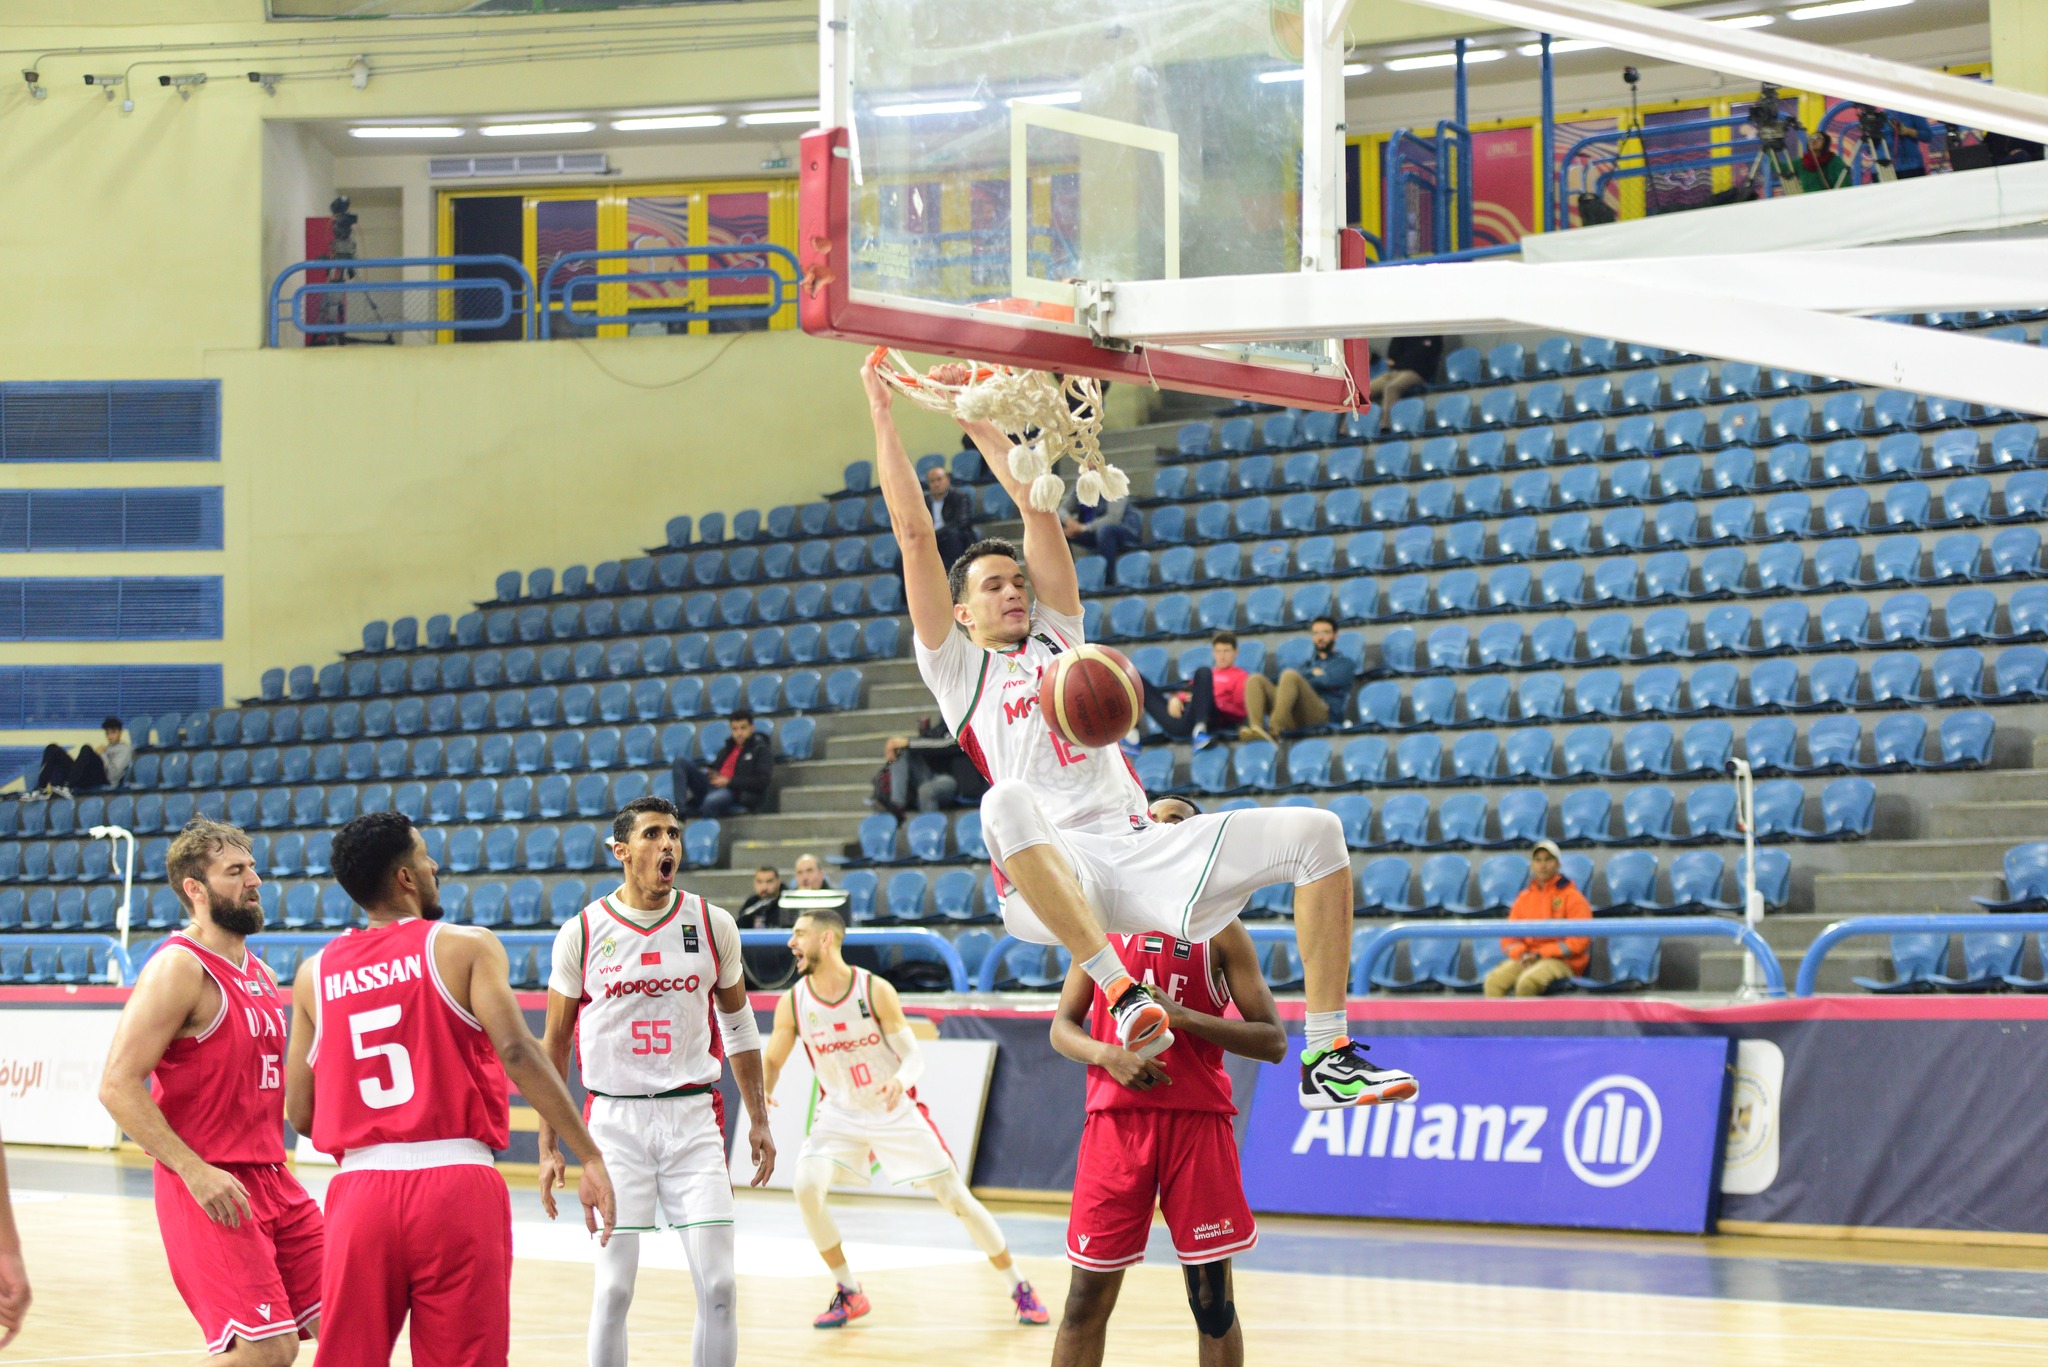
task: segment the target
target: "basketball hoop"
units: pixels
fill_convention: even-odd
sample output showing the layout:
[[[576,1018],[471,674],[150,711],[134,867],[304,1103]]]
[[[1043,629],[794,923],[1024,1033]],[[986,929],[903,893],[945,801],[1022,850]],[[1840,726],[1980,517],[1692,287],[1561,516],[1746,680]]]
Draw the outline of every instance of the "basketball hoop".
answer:
[[[1103,414],[1100,384],[1095,378],[982,363],[948,363],[918,374],[898,351],[879,346],[874,354],[877,373],[893,388],[919,406],[969,422],[990,422],[1011,438],[1013,445],[1008,457],[1013,477],[1029,484],[1028,501],[1036,511],[1056,512],[1065,494],[1065,482],[1054,471],[1061,459],[1072,459],[1077,466],[1076,495],[1083,504],[1094,507],[1105,498],[1115,501],[1129,495],[1129,477],[1104,459],[1099,445]]]

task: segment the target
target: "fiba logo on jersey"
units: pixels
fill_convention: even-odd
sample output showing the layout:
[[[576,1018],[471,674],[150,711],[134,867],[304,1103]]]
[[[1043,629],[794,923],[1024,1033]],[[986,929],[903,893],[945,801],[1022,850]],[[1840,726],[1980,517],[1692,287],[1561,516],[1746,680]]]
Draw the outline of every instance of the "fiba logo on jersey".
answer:
[[[1662,1130],[1662,1113],[1655,1093],[1639,1079],[1623,1074],[1612,1074],[1592,1082],[1579,1093],[1568,1111],[1563,1129],[1565,1158],[1573,1173],[1590,1186],[1605,1188],[1624,1186],[1645,1171],[1657,1152]]]

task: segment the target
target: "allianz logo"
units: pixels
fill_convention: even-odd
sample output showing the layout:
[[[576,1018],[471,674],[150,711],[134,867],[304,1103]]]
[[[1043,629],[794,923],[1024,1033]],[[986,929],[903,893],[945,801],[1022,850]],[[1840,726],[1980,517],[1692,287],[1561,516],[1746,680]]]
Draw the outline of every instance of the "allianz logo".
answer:
[[[1586,1085],[1567,1108],[1560,1130],[1546,1132],[1552,1109],[1548,1106],[1437,1102],[1423,1106],[1391,1105],[1306,1113],[1291,1147],[1294,1155],[1307,1155],[1319,1145],[1329,1157],[1542,1164],[1547,1145],[1556,1145],[1573,1174],[1590,1186],[1607,1189],[1627,1184],[1647,1170],[1661,1142],[1661,1108],[1653,1090],[1634,1076],[1611,1074]]]

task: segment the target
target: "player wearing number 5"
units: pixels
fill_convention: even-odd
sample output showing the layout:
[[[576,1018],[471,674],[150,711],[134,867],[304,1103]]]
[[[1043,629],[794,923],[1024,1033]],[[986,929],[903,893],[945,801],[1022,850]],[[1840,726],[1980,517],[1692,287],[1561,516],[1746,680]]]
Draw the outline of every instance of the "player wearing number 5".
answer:
[[[773,1169],[757,1026],[746,994],[738,928],[730,914],[673,885],[682,854],[680,816],[668,800],[645,796],[627,804],[614,819],[611,850],[622,866],[624,885],[585,908],[556,938],[548,995],[546,1046],[557,1067],[567,1072],[572,1048],[579,1050],[591,1132],[610,1158],[618,1190],[619,1235],[597,1257],[588,1350],[591,1367],[623,1367],[627,1360],[626,1319],[636,1280],[641,1235],[667,1226],[682,1236],[697,1299],[692,1355],[694,1367],[731,1367],[738,1360],[733,1194],[727,1168],[723,1102],[717,1086],[729,1057],[749,1117],[755,1186],[765,1182]],[[545,1120],[539,1131],[541,1190],[552,1215],[552,1192],[565,1171],[555,1132]]]
[[[244,940],[264,927],[260,885],[246,834],[234,827],[198,817],[179,834],[167,853],[170,884],[191,918],[187,926],[167,938],[146,965],[116,1027],[99,1098],[124,1131],[153,1157],[155,1206],[172,1277],[219,1362],[244,1367],[282,1367],[296,1357],[298,1338],[314,1336],[320,1319],[323,1239],[321,1213],[284,1165],[283,1127],[287,1014],[276,980]]]
[[[508,1146],[507,1077],[541,1116],[564,1131],[586,1157],[580,1194],[589,1227],[606,1239],[615,1220],[609,1178],[560,1078],[529,1031],[510,987],[506,951],[490,931],[440,924],[437,866],[406,816],[388,811],[357,817],[336,833],[331,854],[335,879],[367,915],[368,927],[348,930],[303,964],[294,982],[294,1023],[287,1074],[286,1110],[294,1127],[342,1165],[326,1194],[328,1240],[322,1301],[328,1312],[315,1367],[385,1367],[409,1316],[412,1362],[440,1367],[503,1367],[508,1362],[512,1249],[509,1195],[492,1153]]]

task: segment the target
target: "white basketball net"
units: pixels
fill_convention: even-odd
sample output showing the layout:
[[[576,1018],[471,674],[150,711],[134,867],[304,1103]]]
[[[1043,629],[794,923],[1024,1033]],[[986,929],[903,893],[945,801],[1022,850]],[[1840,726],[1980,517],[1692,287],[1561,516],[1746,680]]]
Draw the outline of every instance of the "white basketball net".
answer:
[[[1008,457],[1012,476],[1027,484],[1030,507],[1045,512],[1057,511],[1065,495],[1065,482],[1055,471],[1060,459],[1072,459],[1078,468],[1076,496],[1084,504],[1095,507],[1102,499],[1119,500],[1129,495],[1129,477],[1104,458],[1099,445],[1103,415],[1100,385],[1096,379],[981,363],[959,363],[934,367],[920,376],[899,352],[887,349],[878,373],[896,390],[924,408],[970,422],[988,422],[1005,432],[1014,443]]]

